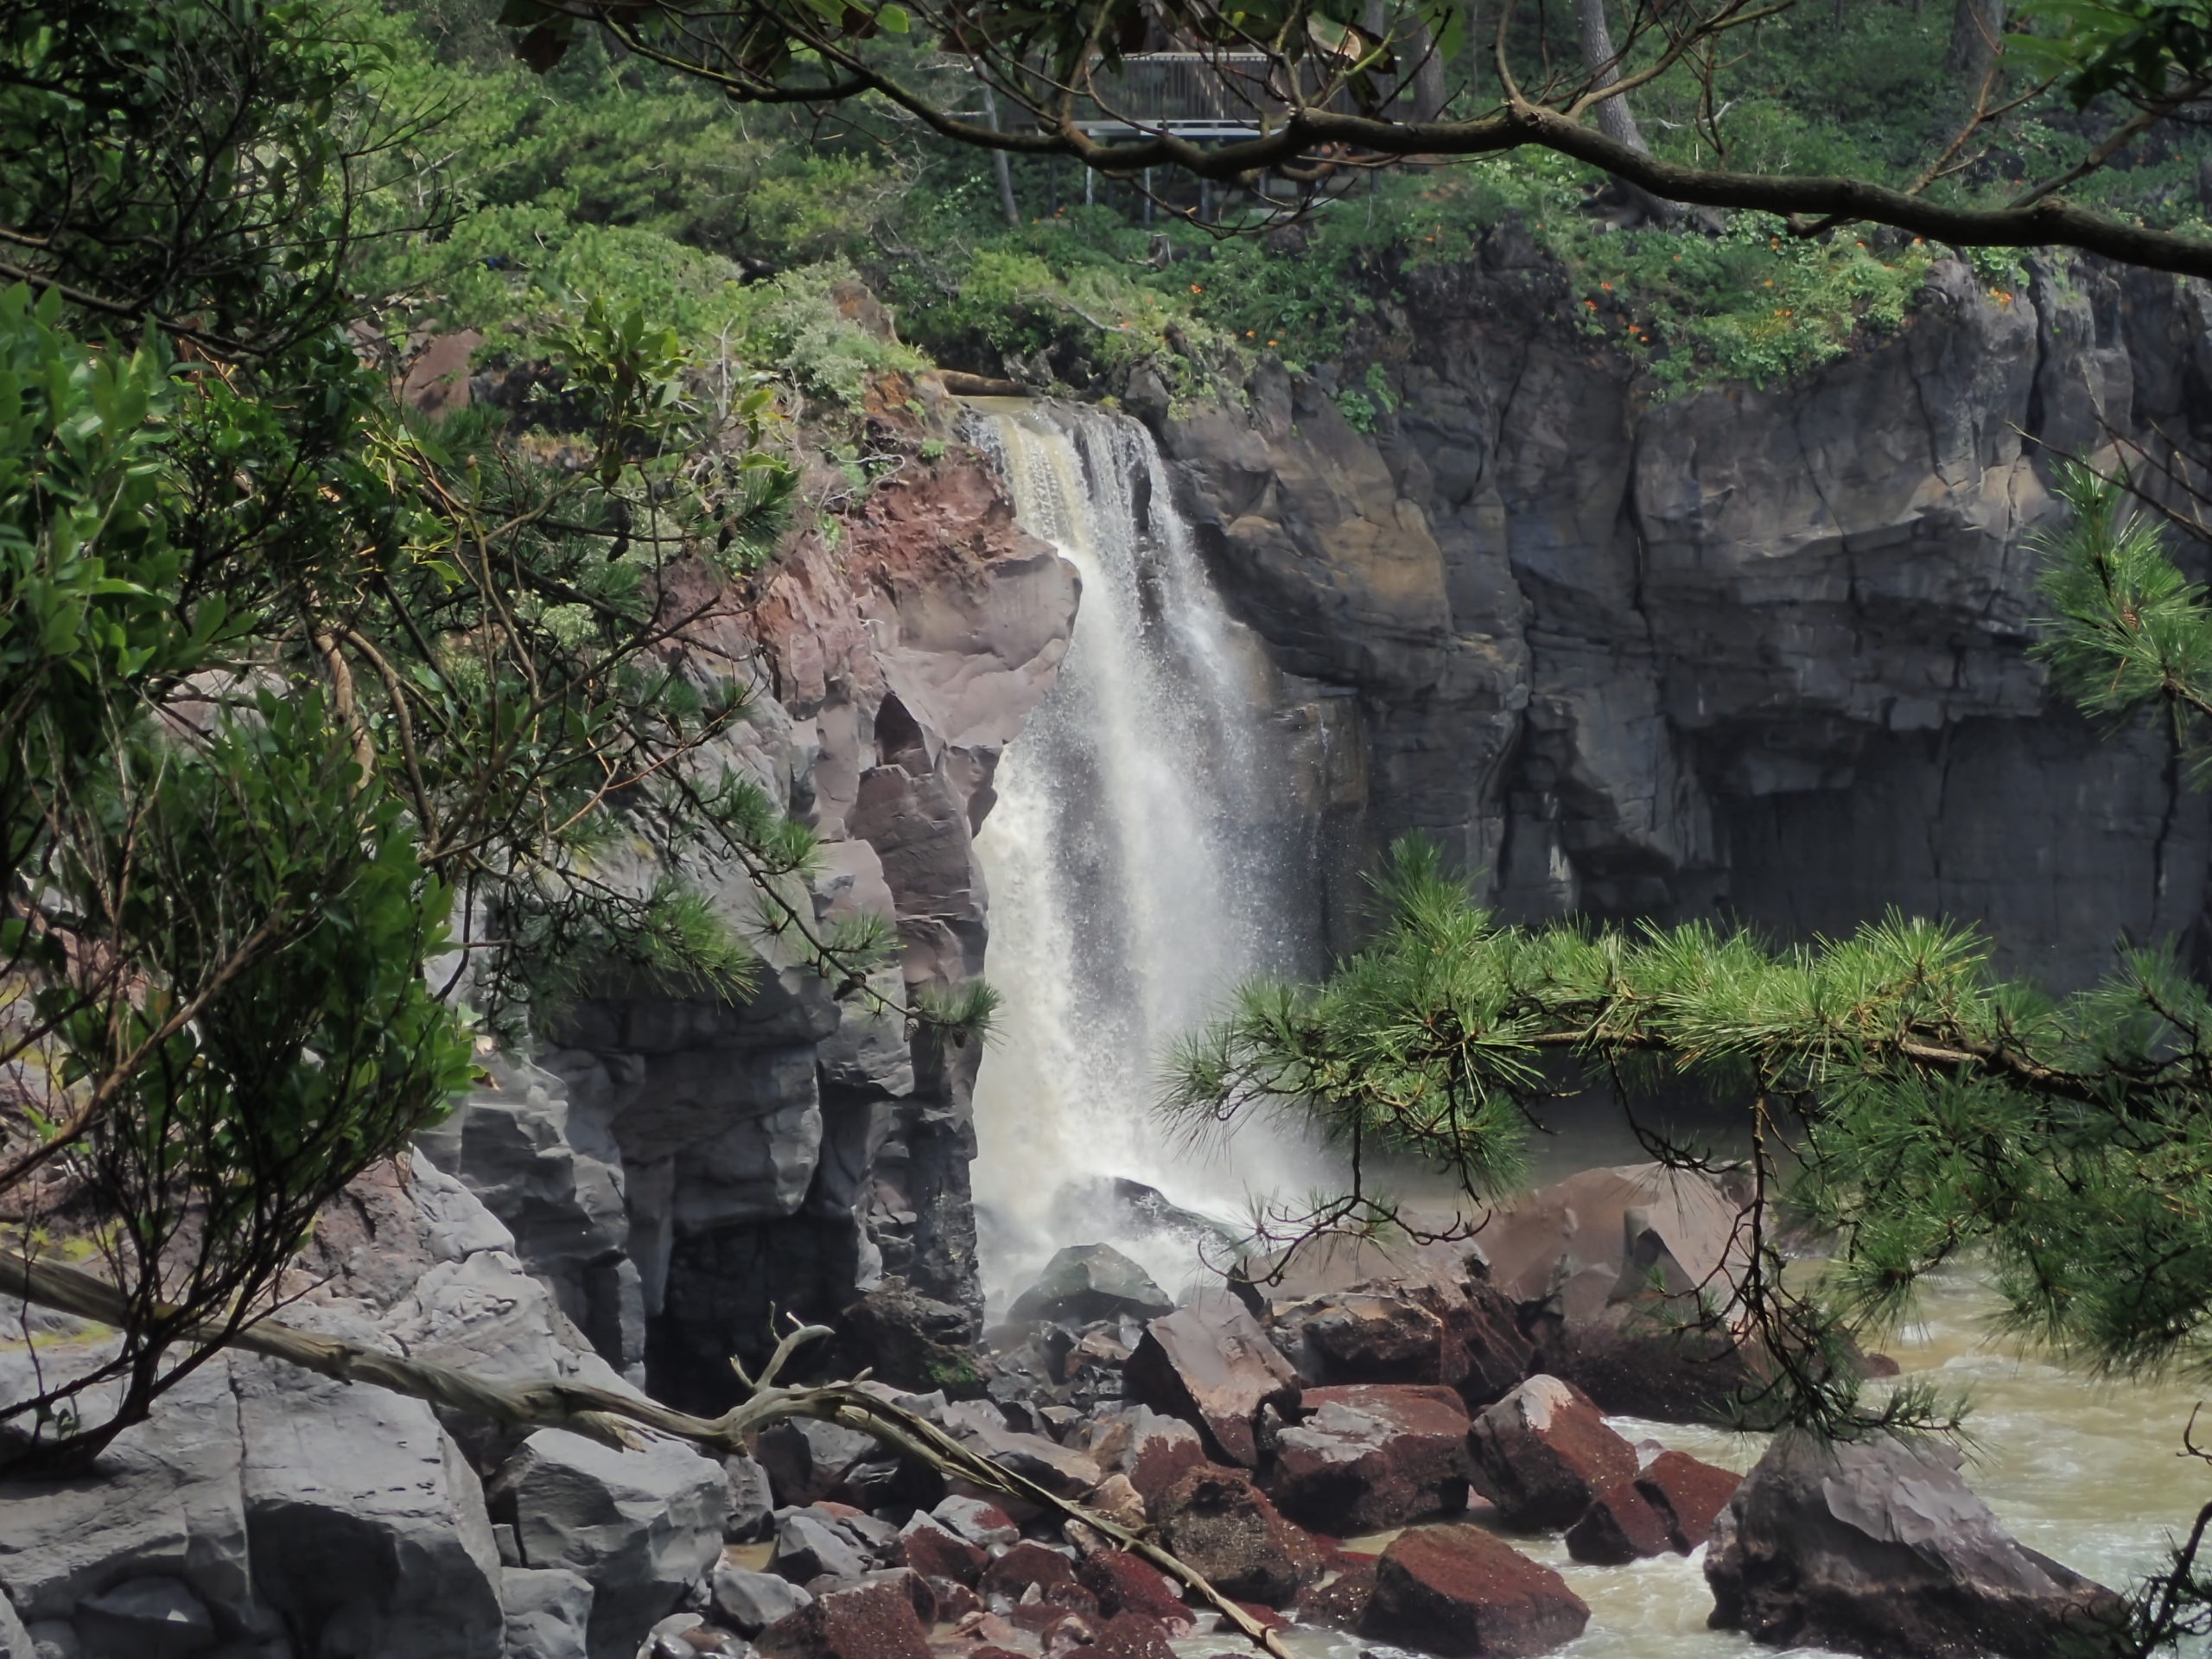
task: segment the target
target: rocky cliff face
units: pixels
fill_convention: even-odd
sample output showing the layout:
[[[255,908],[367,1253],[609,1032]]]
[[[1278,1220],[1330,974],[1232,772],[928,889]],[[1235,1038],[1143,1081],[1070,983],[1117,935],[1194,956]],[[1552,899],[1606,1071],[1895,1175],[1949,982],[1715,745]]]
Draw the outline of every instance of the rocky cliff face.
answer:
[[[510,1060],[423,1147],[480,1193],[601,1355],[665,1399],[708,1408],[729,1403],[728,1356],[766,1346],[771,1307],[828,1316],[896,1272],[957,1325],[980,1311],[968,1182],[974,1051],[912,1038],[894,1007],[913,993],[957,987],[982,968],[986,897],[971,846],[1000,750],[1055,677],[1075,613],[1076,577],[1048,546],[1018,531],[996,480],[976,458],[958,456],[876,489],[835,543],[809,535],[767,580],[750,632],[700,642],[701,655],[756,681],[754,712],[707,766],[741,770],[819,835],[824,851],[812,890],[784,896],[821,927],[872,913],[895,925],[904,958],[863,986],[825,983],[770,931],[748,873],[707,857],[692,872],[753,941],[766,963],[759,992],[742,1005],[671,995],[658,985],[607,986],[574,1009],[536,1065]]]
[[[1910,325],[1862,353],[1772,391],[1730,386],[1650,408],[1625,363],[1545,316],[1565,308],[1557,278],[1503,230],[1472,266],[1422,275],[1387,359],[1402,406],[1364,437],[1337,412],[1332,374],[1257,371],[1244,407],[1172,410],[1140,378],[1130,394],[1173,455],[1218,578],[1287,673],[1279,712],[1307,779],[1301,800],[1331,828],[1330,933],[1341,942],[1354,925],[1349,873],[1395,834],[1427,830],[1484,877],[1506,913],[1736,917],[1789,938],[1847,928],[1892,904],[1985,925],[2005,966],[2065,986],[2094,976],[2117,938],[2176,937],[2197,949],[2212,838],[2205,798],[2182,789],[2167,735],[2152,725],[2095,730],[2062,705],[2029,658],[2036,528],[2051,515],[2050,467],[2123,435],[2159,450],[2212,424],[2212,316],[2202,289],[2163,277],[2039,267],[2025,292],[1997,292],[1957,264],[1942,266]]]

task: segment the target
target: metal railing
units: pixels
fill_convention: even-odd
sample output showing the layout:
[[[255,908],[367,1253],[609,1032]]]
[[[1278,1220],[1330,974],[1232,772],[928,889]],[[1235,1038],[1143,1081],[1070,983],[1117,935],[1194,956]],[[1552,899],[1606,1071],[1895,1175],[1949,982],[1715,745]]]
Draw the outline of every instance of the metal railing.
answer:
[[[1260,53],[1160,52],[1129,55],[1114,71],[1101,67],[1095,78],[1096,98],[1079,100],[1076,112],[1077,124],[1094,134],[1141,130],[1169,132],[1189,137],[1243,137],[1258,134],[1266,118],[1279,121],[1289,106],[1279,91],[1285,67],[1269,54]]]

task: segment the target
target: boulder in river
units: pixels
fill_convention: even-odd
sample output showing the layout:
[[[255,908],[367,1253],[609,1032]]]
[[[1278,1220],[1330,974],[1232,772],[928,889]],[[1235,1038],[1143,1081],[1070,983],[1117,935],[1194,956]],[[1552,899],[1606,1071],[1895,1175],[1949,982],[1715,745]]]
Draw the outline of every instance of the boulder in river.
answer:
[[[759,1653],[769,1659],[931,1659],[925,1627],[906,1588],[885,1577],[823,1594],[762,1630],[754,1643]]]
[[[1225,1296],[1216,1296],[1151,1321],[1128,1363],[1125,1378],[1134,1398],[1199,1427],[1217,1456],[1249,1469],[1259,1465],[1257,1421],[1263,1406],[1287,1411],[1296,1405],[1301,1388],[1297,1374],[1249,1312]]]
[[[1311,1414],[1279,1433],[1273,1496],[1280,1509],[1301,1524],[1324,1533],[1343,1536],[1400,1527],[1417,1519],[1464,1510],[1472,1467],[1467,1448],[1468,1419],[1458,1394],[1442,1386],[1364,1384],[1308,1390],[1300,1402]]]
[[[1288,1604],[1302,1587],[1317,1580],[1326,1568],[1321,1545],[1289,1521],[1240,1472],[1210,1467],[1186,1473],[1153,1505],[1155,1520],[1168,1550],[1232,1599],[1278,1607]]]
[[[1125,1315],[1145,1319],[1172,1313],[1175,1304],[1135,1262],[1108,1244],[1096,1243],[1065,1247],[1054,1255],[1036,1281],[1011,1306],[1007,1318],[1012,1321],[1045,1320],[1084,1325]]]
[[[1275,1341],[1307,1386],[1370,1383],[1435,1384],[1444,1382],[1444,1324],[1438,1315],[1404,1295],[1376,1290],[1328,1293],[1275,1308],[1271,1328]]]
[[[2048,1659],[2080,1643],[2090,1652],[2120,1609],[2113,1593],[2012,1539],[1961,1478],[1955,1449],[1888,1437],[1828,1444],[1791,1430],[1777,1436],[1714,1523],[1704,1570],[1717,1602],[1710,1623],[1772,1644],[1831,1647],[1882,1659]]]
[[[1464,1524],[1408,1531],[1393,1541],[1376,1565],[1374,1588],[1360,1621],[1360,1633],[1450,1659],[1523,1659],[1550,1652],[1580,1636],[1588,1621],[1589,1608],[1554,1570],[1528,1558],[1479,1527]]]
[[[1565,1540],[1570,1555],[1577,1561],[1594,1565],[1620,1565],[1666,1554],[1673,1548],[1673,1537],[1665,1517],[1657,1512],[1634,1482],[1620,1481],[1597,1492],[1580,1519],[1567,1530]]]
[[[1565,1529],[1580,1519],[1599,1491],[1632,1481],[1638,1470],[1635,1448],[1604,1423],[1596,1406],[1580,1391],[1555,1377],[1539,1376],[1529,1379],[1475,1418],[1469,1436],[1475,1488],[1496,1504],[1507,1526],[1531,1529]]]
[[[1737,1490],[1742,1478],[1676,1451],[1663,1451],[1630,1481],[1618,1482],[1598,1491],[1583,1516],[1568,1529],[1565,1538],[1571,1555],[1579,1561],[1598,1565],[1617,1565],[1669,1553],[1689,1554],[1707,1541],[1714,1519]]]
[[[1673,1549],[1687,1555],[1707,1541],[1713,1522],[1741,1484],[1742,1477],[1676,1451],[1664,1451],[1639,1472],[1634,1484],[1637,1491],[1667,1523]]]

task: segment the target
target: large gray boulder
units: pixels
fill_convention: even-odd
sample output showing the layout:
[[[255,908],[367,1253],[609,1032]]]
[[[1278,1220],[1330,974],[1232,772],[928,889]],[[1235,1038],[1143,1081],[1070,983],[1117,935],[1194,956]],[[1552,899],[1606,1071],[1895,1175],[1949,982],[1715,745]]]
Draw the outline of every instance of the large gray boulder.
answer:
[[[274,1634],[278,1627],[252,1594],[238,1398],[232,1389],[228,1361],[218,1359],[188,1376],[162,1397],[156,1421],[123,1432],[89,1472],[60,1479],[11,1482],[0,1489],[0,1585],[26,1624],[71,1618],[80,1601],[132,1577],[159,1573],[182,1581],[217,1613],[226,1631]],[[107,1351],[72,1344],[41,1344],[39,1358],[48,1378],[90,1369]],[[0,1397],[22,1400],[39,1392],[27,1350],[0,1351]]]
[[[502,1601],[505,1618],[502,1659],[588,1659],[588,1623],[594,1599],[593,1587],[582,1576],[567,1568],[506,1568],[502,1578]]]
[[[1717,1603],[1710,1622],[1775,1645],[1834,1647],[1880,1659],[2046,1659],[2107,1627],[2120,1609],[2113,1593],[2012,1539],[1961,1478],[1955,1449],[1886,1438],[1828,1445],[1792,1430],[1777,1437],[1714,1522],[1704,1568]]]
[[[594,1588],[588,1645],[590,1659],[629,1659],[644,1636],[719,1559],[729,1494],[721,1465],[679,1443],[660,1440],[637,1450],[619,1450],[550,1428],[533,1433],[493,1478],[493,1502],[504,1519],[512,1514],[524,1564],[533,1567],[567,1567],[585,1576]]]
[[[1145,1319],[1171,1313],[1175,1304],[1137,1263],[1109,1244],[1096,1243],[1063,1248],[1052,1257],[1037,1280],[1010,1306],[1007,1316],[1013,1321],[1043,1319],[1084,1324],[1125,1316]]]
[[[182,1582],[171,1577],[150,1576],[130,1580],[80,1603],[73,1624],[88,1653],[102,1659],[184,1659],[214,1645],[214,1618],[204,1602]]]
[[[353,1387],[273,1362],[238,1355],[231,1363],[245,1452],[242,1484],[256,1590],[321,1659],[376,1659],[403,1653],[413,1659],[485,1659],[499,1652],[504,1625],[499,1559],[480,1483],[426,1403],[372,1388]]]
[[[588,1335],[599,1352],[620,1369],[630,1370],[642,1361],[644,1303],[636,1268],[625,1253],[629,1234],[618,1149],[609,1133],[588,1113],[573,1110],[563,1078],[524,1060],[502,1054],[487,1061],[488,1085],[469,1093],[443,1122],[416,1137],[424,1160],[448,1177],[458,1177],[512,1235],[508,1248],[553,1288],[564,1313]]]

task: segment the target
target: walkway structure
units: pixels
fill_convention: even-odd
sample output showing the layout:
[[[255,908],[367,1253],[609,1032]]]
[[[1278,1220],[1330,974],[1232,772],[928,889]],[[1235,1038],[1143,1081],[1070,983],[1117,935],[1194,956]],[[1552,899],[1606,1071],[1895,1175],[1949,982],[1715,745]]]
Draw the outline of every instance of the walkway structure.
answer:
[[[1160,52],[1127,55],[1116,71],[1101,70],[1095,79],[1096,97],[1080,101],[1076,123],[1093,137],[1110,138],[1135,132],[1163,132],[1197,141],[1242,139],[1259,135],[1263,120],[1279,124],[1289,107],[1270,80],[1281,71],[1277,60],[1263,53]]]

